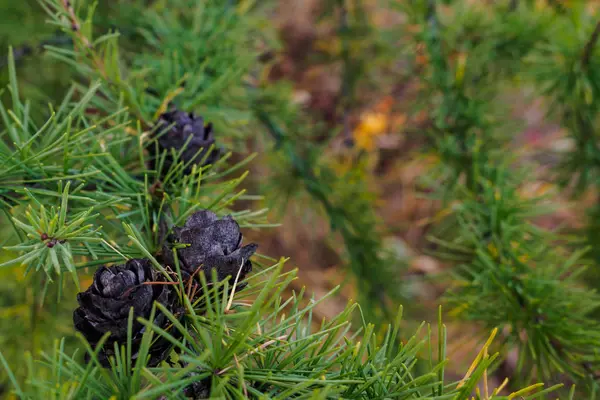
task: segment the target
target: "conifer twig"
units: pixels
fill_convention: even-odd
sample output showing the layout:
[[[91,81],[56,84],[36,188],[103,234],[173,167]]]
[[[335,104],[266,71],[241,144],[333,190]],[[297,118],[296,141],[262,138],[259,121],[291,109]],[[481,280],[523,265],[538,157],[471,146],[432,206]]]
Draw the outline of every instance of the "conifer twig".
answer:
[[[64,9],[69,16],[71,28],[84,47],[90,54],[97,70],[98,70],[104,79],[108,79],[102,59],[98,56],[94,50],[92,45],[88,39],[81,31],[81,25],[75,13],[73,6],[69,0],[62,0],[62,4]]]

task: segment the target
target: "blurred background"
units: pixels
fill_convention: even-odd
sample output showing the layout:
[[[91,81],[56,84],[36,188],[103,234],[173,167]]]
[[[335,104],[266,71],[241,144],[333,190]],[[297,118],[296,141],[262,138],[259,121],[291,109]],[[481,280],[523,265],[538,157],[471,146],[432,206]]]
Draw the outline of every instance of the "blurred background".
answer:
[[[461,191],[468,186],[474,166],[503,165],[523,201],[514,207],[529,207],[529,198],[547,196],[528,210],[549,212],[523,214],[523,232],[531,227],[567,236],[559,241],[566,252],[592,245],[585,262],[596,266],[595,241],[599,220],[596,215],[599,156],[593,127],[600,83],[596,76],[600,62],[595,46],[598,1],[405,1],[283,0],[236,3],[250,10],[256,34],[252,49],[258,56],[248,65],[243,84],[264,87],[289,100],[290,109],[276,109],[276,102],[263,110],[282,121],[295,121],[287,142],[246,116],[223,117],[213,104],[204,105],[217,126],[216,139],[234,152],[233,159],[239,161],[256,151],[245,186],[249,194],[263,196],[262,200],[241,200],[236,208],[269,208],[268,220],[282,226],[244,230],[246,240],[259,243],[261,253],[275,258],[288,256],[300,275],[293,289],[305,287],[319,298],[340,284],[340,292],[317,308],[315,322],[339,313],[349,300],[360,300],[367,319],[384,324],[402,303],[406,332],[411,332],[423,321],[436,321],[440,303],[448,330],[449,375],[462,376],[494,326],[510,327],[514,317],[501,315],[507,322],[490,322],[491,316],[461,315],[464,306],[451,292],[464,277],[456,276],[456,266],[465,262],[464,242],[453,242],[466,235],[463,222],[452,217],[466,201]],[[13,48],[22,95],[35,107],[58,102],[78,76],[64,64],[46,55],[43,45],[68,48],[73,45],[66,35],[45,22],[46,15],[36,0],[0,0],[0,87],[8,83],[8,45]],[[75,288],[63,289],[73,295],[39,305],[34,275],[24,276],[20,267],[0,269],[0,346],[17,366],[24,351],[37,352],[63,336],[72,337],[71,313]],[[141,9],[157,14],[172,12],[170,1],[99,1],[94,21],[97,31],[119,30],[124,55],[144,39],[142,24],[158,26]],[[489,387],[496,387],[517,369],[518,346],[506,348]],[[598,281],[592,266],[581,285],[594,289]],[[252,107],[235,99],[226,105],[242,110]],[[573,121],[581,112],[592,127]],[[89,275],[82,273],[83,287],[89,285]],[[0,371],[0,393],[7,377]],[[486,233],[477,230],[479,241],[483,243]],[[470,190],[484,196],[485,188]]]

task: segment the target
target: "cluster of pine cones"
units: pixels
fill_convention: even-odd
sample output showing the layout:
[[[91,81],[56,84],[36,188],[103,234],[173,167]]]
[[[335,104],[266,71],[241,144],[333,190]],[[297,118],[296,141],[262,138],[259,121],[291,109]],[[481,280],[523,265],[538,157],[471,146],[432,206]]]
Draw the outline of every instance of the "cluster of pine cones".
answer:
[[[94,348],[107,332],[111,334],[97,356],[102,366],[109,367],[111,357],[115,356],[115,343],[118,348],[127,343],[129,312],[133,307],[132,360],[137,359],[145,326],[137,321],[138,317],[149,319],[155,301],[160,303],[173,314],[179,314],[183,308],[180,298],[175,289],[148,259],[131,259],[123,265],[99,267],[89,288],[76,296],[79,306],[74,312],[73,317],[76,330],[82,333]],[[176,252],[183,281],[198,279],[199,271],[203,271],[209,280],[213,269],[220,281],[230,276],[232,284],[236,279],[241,282],[253,267],[249,258],[256,252],[257,244],[242,245],[242,235],[238,224],[230,215],[220,219],[212,211],[202,210],[191,215],[182,227],[174,227],[169,234],[158,259],[166,270],[175,271],[174,251]],[[149,148],[152,157],[151,168],[155,168],[158,157],[164,156],[163,169],[167,171],[176,163],[183,162],[186,167],[184,173],[189,174],[194,164],[212,164],[220,158],[221,151],[213,149],[215,142],[211,123],[205,126],[202,118],[190,113],[174,110],[161,115],[155,130],[157,146]],[[150,346],[148,366],[155,366],[169,357],[172,347],[170,342],[158,339]],[[166,316],[157,311],[152,322],[166,331],[171,324]],[[180,154],[177,160],[173,159],[172,149]],[[176,243],[188,245],[173,248]]]

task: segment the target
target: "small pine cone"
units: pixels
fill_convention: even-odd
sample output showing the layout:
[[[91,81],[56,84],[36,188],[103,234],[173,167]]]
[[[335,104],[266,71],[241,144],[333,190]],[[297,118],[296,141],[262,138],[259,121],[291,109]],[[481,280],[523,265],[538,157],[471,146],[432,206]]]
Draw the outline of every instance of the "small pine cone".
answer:
[[[156,169],[160,156],[166,149],[167,153],[163,167],[163,174],[170,169],[175,162],[192,163],[183,170],[185,174],[191,173],[193,165],[201,162],[211,147],[215,144],[215,140],[211,123],[204,125],[203,118],[192,113],[174,110],[162,114],[156,124],[156,129],[154,134],[159,138],[157,139],[158,149],[154,142],[148,147],[152,156],[151,161],[151,168]],[[214,164],[221,157],[221,150],[217,148],[213,148],[202,165]],[[172,155],[172,149],[178,152],[185,147],[178,160],[175,160]],[[164,130],[170,127],[168,131]]]
[[[163,249],[163,256],[166,263],[174,268],[174,261],[172,249],[170,244],[177,243],[189,244],[188,247],[178,249],[177,252],[181,270],[184,275],[193,275],[198,268],[202,268],[207,279],[211,278],[211,269],[216,269],[219,282],[229,276],[232,285],[239,272],[239,282],[252,270],[252,264],[249,259],[255,252],[258,246],[254,244],[249,244],[240,248],[243,238],[238,224],[230,215],[220,219],[212,211],[204,210],[195,213],[189,217],[183,228],[175,227]]]
[[[94,349],[102,336],[110,330],[111,334],[98,355],[100,363],[106,367],[110,366],[109,357],[115,355],[113,344],[126,345],[127,341],[128,319],[131,306],[134,313],[132,335],[132,360],[137,359],[145,327],[137,321],[138,316],[149,319],[154,301],[161,303],[172,312],[177,297],[170,285],[158,284],[147,285],[143,283],[160,281],[161,276],[156,271],[148,259],[131,259],[124,265],[110,267],[102,266],[95,273],[92,285],[84,292],[78,293],[77,298],[79,306],[74,312],[73,317],[75,329],[83,334]],[[168,357],[172,347],[169,341],[159,338],[152,343],[149,353],[150,359],[147,366],[155,366]],[[170,322],[165,315],[157,311],[153,323],[164,329],[168,328]]]

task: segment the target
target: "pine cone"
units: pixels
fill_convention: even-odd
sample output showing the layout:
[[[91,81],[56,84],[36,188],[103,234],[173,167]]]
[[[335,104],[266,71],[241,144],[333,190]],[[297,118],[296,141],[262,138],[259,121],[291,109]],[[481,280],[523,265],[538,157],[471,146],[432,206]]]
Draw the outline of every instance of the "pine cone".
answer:
[[[175,162],[192,163],[184,169],[185,174],[191,173],[194,164],[199,164],[211,147],[215,142],[211,123],[204,125],[203,118],[194,114],[176,110],[173,110],[162,114],[159,118],[155,133],[158,137],[158,153],[156,153],[157,147],[153,142],[148,148],[153,156],[151,160],[151,168],[156,169],[158,161],[162,154],[166,149],[167,153],[162,171],[167,172]],[[202,165],[213,164],[221,157],[221,151],[214,147]],[[178,159],[174,161],[171,148],[178,152],[185,146],[185,148]],[[170,125],[171,127],[168,131],[164,132]]]
[[[211,278],[211,269],[216,269],[219,281],[231,276],[230,281],[232,285],[239,271],[239,282],[252,270],[252,264],[249,259],[255,252],[258,247],[255,243],[240,247],[243,238],[238,224],[230,215],[220,219],[212,211],[204,210],[195,213],[188,218],[183,228],[175,227],[167,241],[171,243],[186,243],[190,246],[176,250],[182,274],[189,276],[195,273],[198,268],[202,268],[207,279]],[[172,250],[167,243],[163,249],[163,256],[166,263],[174,268],[174,262]]]
[[[145,327],[137,321],[137,317],[149,318],[154,301],[159,302],[172,311],[176,294],[172,292],[171,286],[158,284],[144,285],[145,282],[154,282],[161,278],[158,273],[154,270],[150,261],[146,259],[131,259],[124,265],[110,267],[102,266],[95,273],[92,285],[84,292],[77,294],[77,300],[80,306],[74,311],[73,317],[75,328],[84,335],[94,349],[99,340],[106,332],[110,331],[111,335],[98,355],[100,363],[107,368],[110,364],[109,357],[114,355],[114,343],[126,346],[127,340],[128,318],[131,306],[134,311],[134,316],[132,334],[132,360],[137,358],[143,334]],[[155,366],[168,357],[171,347],[170,343],[160,337],[152,344],[149,352],[150,358],[148,365]],[[154,322],[159,327],[165,328],[171,323],[163,314],[157,311]]]

